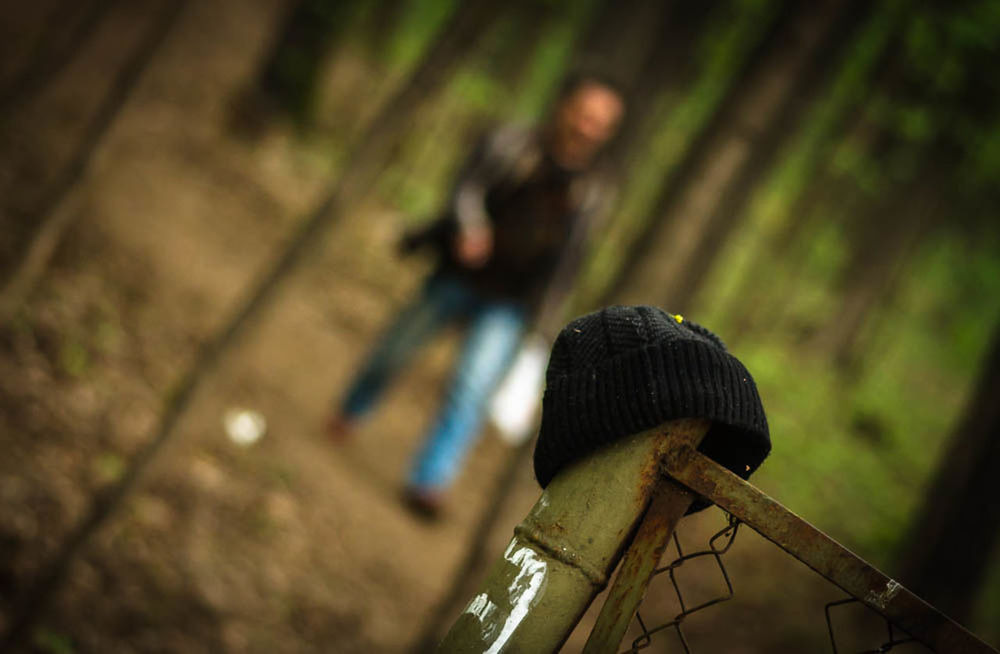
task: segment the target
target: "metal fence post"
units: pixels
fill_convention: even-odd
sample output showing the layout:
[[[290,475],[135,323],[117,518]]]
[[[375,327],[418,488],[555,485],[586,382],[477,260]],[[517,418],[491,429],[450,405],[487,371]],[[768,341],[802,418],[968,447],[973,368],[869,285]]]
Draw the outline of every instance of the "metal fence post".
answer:
[[[624,557],[615,582],[610,591],[584,648],[583,654],[613,654],[617,651],[627,629],[644,597],[651,578],[679,522],[695,499],[696,495],[665,477],[655,486],[652,500]]]
[[[542,653],[558,651],[595,596],[604,588],[662,477],[659,464],[666,451],[683,443],[696,448],[709,428],[708,420],[688,419],[669,422],[651,430],[625,438],[564,469],[550,484],[524,521],[515,528],[515,535],[481,590],[458,618],[439,647],[438,652],[476,652],[494,654],[505,651]]]

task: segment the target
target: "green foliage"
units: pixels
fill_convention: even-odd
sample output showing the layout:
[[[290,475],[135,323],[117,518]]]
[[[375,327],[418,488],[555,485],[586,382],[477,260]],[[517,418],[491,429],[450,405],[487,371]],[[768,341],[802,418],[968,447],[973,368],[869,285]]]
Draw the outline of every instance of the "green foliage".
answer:
[[[794,136],[765,182],[756,191],[751,201],[747,217],[721,257],[728,262],[728,266],[716,268],[704,294],[714,298],[707,308],[713,324],[724,324],[743,298],[752,296],[745,287],[746,280],[755,278],[751,271],[766,259],[774,241],[791,221],[809,220],[811,216],[791,215],[797,200],[825,169],[840,175],[852,175],[857,179],[874,180],[873,164],[862,149],[850,140],[837,144],[836,140],[849,116],[860,111],[861,104],[869,94],[872,77],[902,14],[902,2],[888,1],[880,4],[847,46],[838,61],[825,95],[810,111],[799,133]],[[773,274],[777,279],[800,272],[784,269],[783,262],[774,262],[778,268]],[[839,216],[826,212],[825,221],[834,220]],[[875,184],[869,181],[864,187],[871,189]],[[829,248],[829,244],[821,244],[816,247]],[[821,236],[815,241],[822,242],[827,240]]]
[[[104,452],[95,459],[92,466],[94,474],[101,483],[106,484],[117,481],[124,474],[126,467],[125,460],[118,454],[111,452]]]
[[[578,9],[570,20],[562,21],[546,34],[546,38],[539,44],[535,55],[532,59],[522,88],[513,107],[514,116],[524,119],[536,119],[541,115],[567,66],[572,50],[572,46],[581,28],[582,19],[588,15],[579,8],[591,9],[595,3],[591,1],[575,5]]]
[[[877,117],[879,123],[903,142],[927,146],[959,163],[953,170],[956,186],[966,193],[990,192],[988,180],[995,180],[996,164],[997,116],[1000,109],[1000,78],[994,73],[1000,51],[1000,8],[996,2],[980,0],[922,6],[919,11],[910,11],[901,39],[902,51],[895,84],[881,89],[883,111]]]
[[[389,67],[406,69],[414,65],[437,31],[458,4],[453,0],[410,0],[392,40],[387,57]]]
[[[889,95],[875,85],[877,65],[902,16],[907,30],[922,30],[927,26],[895,3],[887,3],[870,20],[840,62],[825,99],[817,105],[766,182],[758,189],[746,218],[701,291],[698,310],[691,313],[736,342],[737,352],[757,378],[771,423],[775,448],[755,482],[880,566],[889,567],[967,400],[992,329],[1000,318],[1000,233],[994,217],[971,234],[949,228],[973,212],[996,215],[996,196],[984,192],[986,179],[996,181],[1000,156],[997,119],[942,125],[976,104],[946,103],[947,95]],[[843,231],[852,208],[895,192],[923,166],[939,163],[943,151],[962,162],[953,170],[956,187],[977,189],[979,200],[972,205],[945,205],[949,218],[910,260],[893,300],[870,317],[863,333],[864,363],[851,377],[842,376],[810,339],[829,320],[836,320],[840,298],[837,283],[851,245]],[[801,195],[825,168],[832,179],[848,180],[857,190],[834,196],[812,216],[790,215]],[[981,64],[955,72],[957,58],[936,52],[942,66],[924,69],[939,94],[955,93],[992,69]],[[899,142],[884,158],[872,157],[870,128],[844,138],[842,118],[860,110],[869,125],[890,125]],[[768,255],[773,242],[793,221],[810,220],[791,258],[777,260]],[[995,615],[1000,596],[986,591],[979,610],[983,616]],[[969,136],[956,155],[954,141],[963,131]],[[989,619],[983,617],[976,627],[988,634]]]
[[[977,625],[977,634],[987,642],[995,644],[1000,642],[1000,621],[996,620],[997,610],[1000,605],[1000,555],[995,555],[993,564],[988,573],[977,605],[977,609],[972,624]]]
[[[977,134],[975,130],[965,130],[961,136],[963,140],[962,147],[969,152],[969,158],[962,171],[962,178],[966,179],[968,184],[976,188],[991,188],[1000,177],[1000,113],[993,123],[982,133]]]
[[[64,634],[59,633],[49,629],[38,629],[35,633],[32,642],[33,647],[39,651],[48,654],[73,654],[76,650],[70,637]]]
[[[80,377],[84,375],[90,366],[90,354],[86,346],[77,340],[65,339],[59,352],[59,364],[62,371],[71,376],[76,377]]]
[[[761,331],[741,340],[737,352],[757,379],[771,424],[775,450],[762,469],[757,482],[824,529],[845,540],[879,565],[890,566],[895,551],[964,405],[992,329],[1000,317],[1000,260],[993,253],[1000,251],[1000,230],[994,230],[973,250],[967,239],[958,236],[929,243],[910,264],[905,284],[891,305],[884,307],[870,337],[864,371],[848,382],[799,336],[800,322],[828,312],[821,304],[836,297],[820,290],[842,253],[816,246],[807,268],[792,278],[772,277],[776,287],[767,290],[788,297],[795,305],[785,311],[794,318],[765,323]],[[836,242],[835,236],[816,236],[815,242]]]

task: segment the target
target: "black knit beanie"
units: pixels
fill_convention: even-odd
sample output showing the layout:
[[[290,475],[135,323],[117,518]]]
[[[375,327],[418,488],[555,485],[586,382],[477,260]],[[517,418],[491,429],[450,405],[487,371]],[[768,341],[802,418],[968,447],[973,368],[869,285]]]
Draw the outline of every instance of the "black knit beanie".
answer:
[[[771,447],[766,418],[754,381],[742,363],[728,353],[722,341],[709,330],[686,319],[649,306],[613,306],[575,319],[560,332],[553,346],[547,370],[541,427],[534,454],[535,475],[543,488],[567,464],[615,440],[651,428],[671,419],[699,417],[714,421],[699,450],[746,480],[768,455]],[[709,506],[703,501],[696,509]]]

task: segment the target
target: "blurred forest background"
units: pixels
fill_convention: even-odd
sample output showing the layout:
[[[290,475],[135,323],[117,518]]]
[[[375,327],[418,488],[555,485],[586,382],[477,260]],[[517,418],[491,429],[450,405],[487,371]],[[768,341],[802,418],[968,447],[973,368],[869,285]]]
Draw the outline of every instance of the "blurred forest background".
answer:
[[[485,510],[497,515],[486,549],[496,554],[539,493],[526,465],[501,506],[491,505],[509,448],[491,436],[478,447],[442,524],[427,526],[400,510],[397,493],[405,465],[446,379],[454,338],[437,342],[398,386],[387,408],[354,444],[336,449],[321,436],[327,406],[393,311],[411,294],[430,262],[395,258],[395,241],[403,229],[432,218],[471,139],[498,120],[538,121],[566,72],[583,68],[612,74],[630,94],[628,123],[609,153],[620,170],[621,190],[609,228],[594,241],[568,317],[608,303],[651,303],[689,316],[716,331],[756,377],[771,423],[774,452],[753,480],[759,487],[995,644],[1000,646],[1000,510],[993,481],[1000,457],[1000,1],[953,2],[724,0],[461,3],[451,0],[135,0],[3,2],[0,44],[0,625],[29,652],[410,651],[434,616]],[[698,652],[829,651],[822,605],[843,595],[752,533],[742,533],[731,553],[735,600],[692,618],[689,639]],[[225,438],[220,417],[233,406],[253,407],[268,418],[268,434],[253,446],[239,447]],[[840,621],[859,649],[880,644],[880,625],[846,609]],[[682,523],[682,538],[698,539],[718,528],[723,517],[714,509]],[[648,610],[670,617],[670,587],[651,589]],[[713,593],[710,569],[686,581]],[[668,634],[652,651],[680,651]]]

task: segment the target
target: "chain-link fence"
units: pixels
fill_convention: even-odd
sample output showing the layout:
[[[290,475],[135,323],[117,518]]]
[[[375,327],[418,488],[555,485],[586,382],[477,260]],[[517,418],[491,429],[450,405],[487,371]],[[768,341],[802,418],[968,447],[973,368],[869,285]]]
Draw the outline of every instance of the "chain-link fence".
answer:
[[[628,649],[622,650],[620,654],[633,654],[660,642],[672,632],[679,648],[667,647],[662,651],[682,651],[686,654],[697,652],[697,643],[691,644],[683,629],[684,620],[694,614],[732,599],[735,594],[732,578],[725,564],[724,556],[734,544],[742,522],[730,514],[726,514],[727,525],[710,537],[706,548],[692,552],[685,552],[681,544],[678,531],[674,531],[672,538],[674,557],[669,563],[655,569],[650,582],[650,588],[655,591],[663,582],[656,578],[666,576],[681,611],[665,622],[653,623],[644,617],[641,608],[636,614],[635,623],[638,627],[639,635],[633,639]],[[700,558],[706,558],[714,562],[720,574],[719,591],[714,597],[693,605],[685,596],[685,591],[676,573],[685,563]],[[887,635],[884,640],[872,649],[861,650],[858,654],[874,654],[888,652],[901,645],[912,644],[910,651],[927,651],[910,636],[893,625],[888,619],[883,618]],[[850,605],[864,606],[859,600],[852,597],[827,603],[824,608],[826,627],[833,654],[844,654],[837,644],[837,621],[833,618],[837,608]]]
[[[584,654],[613,654],[621,652],[623,639],[634,620],[639,632],[623,652],[637,652],[651,647],[690,653],[698,648],[685,636],[684,625],[691,616],[733,599],[737,584],[724,562],[740,531],[748,527],[845,592],[848,598],[828,603],[823,610],[832,653],[847,652],[836,625],[853,625],[843,607],[855,604],[885,620],[885,636],[849,651],[888,652],[900,647],[927,648],[941,654],[1000,654],[935,608],[746,481],[696,450],[710,423],[693,419],[675,421],[627,438],[577,463],[554,479],[522,523],[493,572],[445,637],[439,652],[558,651],[617,567],[617,573],[583,650]],[[680,521],[700,495],[727,513],[727,525],[710,537],[705,548],[685,552],[676,531]],[[710,561],[718,572],[718,589],[704,600],[679,580],[677,572],[697,559]],[[680,608],[671,618],[641,607],[650,583],[662,588],[667,582]],[[816,606],[816,629],[822,633],[823,621]]]
[[[626,653],[633,653],[650,646],[654,635],[673,629],[685,653],[692,652],[681,625],[688,616],[731,599],[734,595],[733,585],[723,560],[723,556],[733,544],[740,526],[740,521],[729,515],[728,525],[710,538],[707,549],[685,554],[681,546],[677,531],[674,532],[672,540],[677,556],[669,564],[654,570],[653,577],[667,574],[680,607],[680,612],[669,621],[649,629],[640,611],[635,616],[642,633],[632,642]],[[725,593],[693,606],[688,606],[675,572],[686,562],[703,557],[710,557],[717,565],[725,584]],[[721,542],[721,546],[717,546],[716,542]]]

